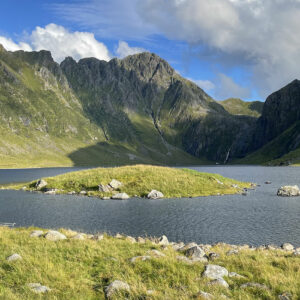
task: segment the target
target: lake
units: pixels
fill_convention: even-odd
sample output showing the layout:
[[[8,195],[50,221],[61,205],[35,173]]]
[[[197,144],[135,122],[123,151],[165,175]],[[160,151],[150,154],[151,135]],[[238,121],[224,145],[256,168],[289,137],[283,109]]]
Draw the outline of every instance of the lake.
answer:
[[[300,168],[294,167],[229,166],[195,166],[190,168],[204,172],[216,173],[239,180],[252,182],[262,185],[255,190],[249,192],[249,196],[235,195],[204,197],[189,199],[163,199],[159,200],[131,199],[123,201],[109,200],[102,200],[82,196],[60,195],[46,195],[21,191],[12,191],[4,190],[0,191],[0,222],[15,222],[17,226],[36,226],[44,228],[70,228],[79,231],[93,233],[103,231],[113,234],[122,233],[134,236],[158,236],[165,234],[172,241],[207,243],[225,242],[235,244],[249,244],[253,245],[290,243],[300,247],[300,197],[291,198],[276,197],[277,188],[283,185],[300,185]],[[23,182],[43,177],[50,176],[80,169],[78,168],[51,168],[41,169],[0,170],[0,183]],[[264,184],[265,181],[272,181],[269,185]]]

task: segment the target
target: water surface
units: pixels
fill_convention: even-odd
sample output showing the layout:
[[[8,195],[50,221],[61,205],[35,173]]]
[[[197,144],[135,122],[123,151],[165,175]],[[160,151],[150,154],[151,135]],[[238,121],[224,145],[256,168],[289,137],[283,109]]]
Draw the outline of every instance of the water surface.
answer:
[[[92,233],[100,231],[105,231],[114,234],[118,232],[136,236],[142,235],[155,236],[166,234],[170,240],[175,241],[206,243],[224,242],[238,244],[248,243],[253,245],[270,244],[280,244],[284,242],[290,242],[296,246],[300,247],[300,197],[290,198],[277,197],[276,192],[280,186],[288,184],[296,184],[300,186],[300,168],[290,167],[231,166],[199,166],[191,168],[199,171],[217,173],[240,180],[254,182],[262,185],[254,191],[250,191],[249,196],[233,195],[187,199],[169,199],[155,200],[133,199],[122,201],[110,200],[106,201],[80,196],[58,195],[47,195],[18,191],[0,191],[0,222],[16,222],[18,226],[28,226],[32,225],[45,228],[58,228],[63,227]],[[46,176],[51,176],[74,170],[73,168],[52,168],[49,169],[0,170],[0,183],[17,182],[22,182]],[[263,184],[266,181],[272,181],[270,185]]]

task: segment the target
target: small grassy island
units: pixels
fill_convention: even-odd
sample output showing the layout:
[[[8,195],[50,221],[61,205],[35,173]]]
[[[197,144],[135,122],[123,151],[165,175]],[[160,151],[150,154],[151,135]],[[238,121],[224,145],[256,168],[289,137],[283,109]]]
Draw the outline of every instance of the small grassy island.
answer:
[[[129,299],[134,300],[141,299],[152,300],[179,299],[183,300],[198,299],[241,299],[245,300],[264,299],[299,299],[300,291],[300,249],[294,249],[292,245],[286,244],[281,248],[275,246],[251,248],[247,245],[239,246],[225,244],[207,245],[172,243],[164,236],[158,239],[117,235],[113,237],[105,234],[88,235],[67,230],[51,231],[32,228],[22,228],[12,229],[0,227],[0,299],[11,300],[56,299],[64,300]]]
[[[217,174],[202,173],[192,170],[146,165],[137,165],[133,166],[129,166],[110,168],[97,168],[74,172],[43,179],[43,184],[39,186],[39,181],[36,180],[27,184],[9,185],[5,188],[17,189],[21,189],[33,191],[39,190],[47,193],[68,194],[77,194],[100,197],[111,197],[117,193],[125,193],[130,197],[145,197],[153,190],[159,191],[163,194],[163,198],[197,197],[202,196],[232,194],[241,193],[244,188],[249,188],[252,184],[241,182],[235,180],[226,178]],[[109,185],[113,180],[117,181],[117,185],[113,188]]]

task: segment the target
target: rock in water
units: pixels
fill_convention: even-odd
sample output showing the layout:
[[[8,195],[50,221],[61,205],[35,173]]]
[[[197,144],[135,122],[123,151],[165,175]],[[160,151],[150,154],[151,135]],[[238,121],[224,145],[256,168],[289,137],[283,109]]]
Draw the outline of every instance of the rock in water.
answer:
[[[116,292],[121,291],[125,291],[129,292],[130,290],[130,286],[125,282],[123,282],[118,280],[114,280],[105,290],[106,296],[109,300]]]
[[[120,181],[113,179],[109,184],[109,186],[113,189],[117,189],[121,187],[123,185]]]
[[[205,270],[202,275],[204,277],[206,277],[210,279],[217,279],[225,277],[223,276],[228,276],[228,274],[229,274],[227,269],[218,265],[212,265],[210,264],[205,267]]]
[[[120,193],[113,195],[111,198],[115,200],[124,200],[129,199],[129,196],[125,193]]]
[[[43,188],[47,186],[47,182],[45,180],[41,179],[37,181],[36,186],[35,186],[37,190],[41,190]]]
[[[294,186],[284,186],[279,189],[277,193],[278,196],[283,196],[287,197],[296,196],[300,196],[300,191],[298,186],[296,185]]]
[[[152,190],[147,196],[148,199],[159,199],[164,197],[163,193],[160,193],[162,192],[156,190]]]
[[[45,236],[46,239],[51,241],[55,241],[67,239],[65,235],[57,231],[51,230],[47,232]]]
[[[162,236],[158,239],[158,244],[161,245],[165,245],[165,246],[169,245],[169,243],[168,238],[164,235]]]

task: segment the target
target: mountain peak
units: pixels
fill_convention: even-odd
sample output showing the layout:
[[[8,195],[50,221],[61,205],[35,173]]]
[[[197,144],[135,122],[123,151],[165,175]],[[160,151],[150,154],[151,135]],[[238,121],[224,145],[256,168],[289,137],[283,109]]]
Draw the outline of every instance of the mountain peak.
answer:
[[[0,52],[6,52],[6,50],[2,44],[0,42]]]

